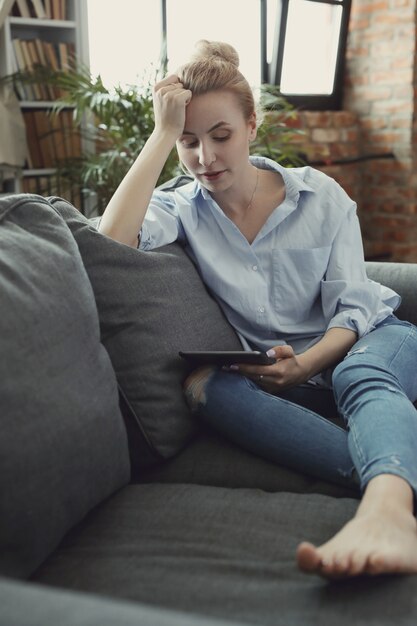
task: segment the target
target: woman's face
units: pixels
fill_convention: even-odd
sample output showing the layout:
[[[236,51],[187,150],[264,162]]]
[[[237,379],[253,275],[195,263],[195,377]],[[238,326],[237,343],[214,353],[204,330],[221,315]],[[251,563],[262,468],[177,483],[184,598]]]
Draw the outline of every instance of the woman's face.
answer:
[[[234,184],[241,185],[247,172],[249,152],[249,144],[256,136],[256,117],[254,113],[249,121],[245,120],[242,110],[235,95],[227,90],[220,90],[193,97],[186,110],[186,118],[184,130],[177,142],[177,148],[180,159],[192,175],[206,188],[212,192],[226,191]]]

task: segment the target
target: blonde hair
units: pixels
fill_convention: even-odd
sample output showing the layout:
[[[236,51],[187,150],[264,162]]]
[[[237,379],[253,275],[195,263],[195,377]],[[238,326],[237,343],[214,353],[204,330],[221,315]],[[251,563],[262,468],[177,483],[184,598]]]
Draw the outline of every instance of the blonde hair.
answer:
[[[202,95],[212,91],[221,90],[227,90],[235,94],[246,120],[257,110],[252,90],[248,82],[239,70],[239,57],[237,51],[229,44],[215,41],[201,40],[196,45],[196,49],[189,62],[180,67],[177,74],[184,87],[191,90],[194,96]]]

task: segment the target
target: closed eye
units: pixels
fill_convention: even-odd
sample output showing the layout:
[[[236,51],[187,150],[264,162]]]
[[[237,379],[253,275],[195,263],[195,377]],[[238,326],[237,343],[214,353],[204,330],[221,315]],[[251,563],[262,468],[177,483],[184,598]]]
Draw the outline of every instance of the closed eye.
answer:
[[[183,147],[187,149],[191,149],[196,147],[200,144],[198,140],[194,140],[190,141],[185,138],[180,140],[180,142]],[[216,142],[224,142],[230,139],[231,135],[232,134],[228,133],[225,135],[214,136],[213,135],[212,140]]]
[[[197,147],[198,143],[198,141],[193,141],[189,142],[182,140],[181,143],[183,147],[187,149],[188,148],[192,148]]]

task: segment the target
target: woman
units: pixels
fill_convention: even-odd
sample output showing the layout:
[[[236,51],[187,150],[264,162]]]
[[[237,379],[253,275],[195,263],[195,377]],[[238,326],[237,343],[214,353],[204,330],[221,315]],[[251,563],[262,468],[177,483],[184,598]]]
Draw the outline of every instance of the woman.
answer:
[[[257,131],[257,117],[251,89],[239,70],[237,52],[227,44],[204,42],[198,44],[196,56],[177,73],[159,82],[154,89],[155,130],[103,214],[100,230],[118,241],[147,250],[180,239],[247,349],[261,349],[276,357],[276,364],[263,366],[237,364],[226,371],[201,367],[186,380],[185,388],[192,410],[239,444],[268,458],[326,479],[352,485],[359,482],[363,496],[356,515],[332,540],[318,547],[305,542],[298,547],[297,558],[300,569],[330,577],[397,572],[417,573],[417,530],[413,510],[417,481],[417,413],[412,403],[417,397],[417,333],[413,325],[398,320],[393,314],[400,300],[397,294],[366,278],[355,204],[332,179],[308,167],[286,170],[268,159],[249,157],[249,146]],[[176,144],[180,160],[196,180],[169,195],[154,189],[166,159]],[[348,429],[341,429],[312,409],[320,398],[331,396]]]

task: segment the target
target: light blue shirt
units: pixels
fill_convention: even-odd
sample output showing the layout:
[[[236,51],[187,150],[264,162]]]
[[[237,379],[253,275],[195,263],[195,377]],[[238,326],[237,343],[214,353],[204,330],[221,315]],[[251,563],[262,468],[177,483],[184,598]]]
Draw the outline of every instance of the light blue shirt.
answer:
[[[141,231],[140,248],[146,251],[178,240],[184,241],[186,251],[196,264],[203,279],[240,337],[244,348],[267,350],[274,346],[287,343],[299,354],[318,341],[329,328],[338,327],[354,330],[361,338],[398,307],[401,296],[366,277],[361,235],[355,204],[335,181],[320,171],[307,167],[287,169],[264,157],[251,157],[251,163],[257,167],[281,172],[286,188],[286,199],[271,214],[253,242],[249,243],[234,223],[225,215],[206,189],[194,181],[172,192],[155,191]]]

